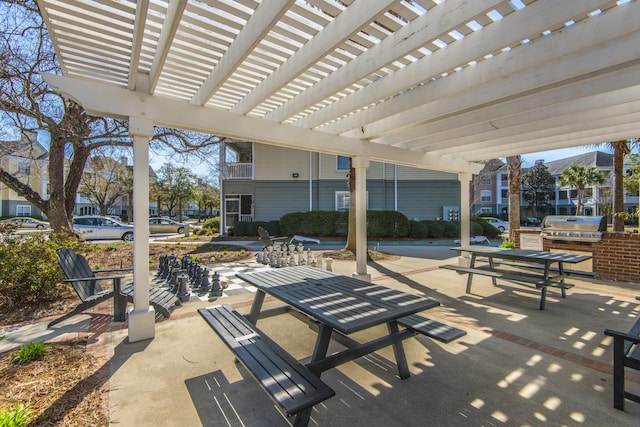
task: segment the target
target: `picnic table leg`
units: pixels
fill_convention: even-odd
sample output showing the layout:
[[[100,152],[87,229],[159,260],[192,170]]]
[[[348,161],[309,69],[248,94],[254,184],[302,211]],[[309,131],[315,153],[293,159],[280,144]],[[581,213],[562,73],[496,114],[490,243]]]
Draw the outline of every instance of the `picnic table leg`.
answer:
[[[114,312],[114,322],[124,322],[126,319],[126,309],[127,303],[126,296],[121,294],[121,278],[118,277],[113,279],[114,304],[113,308]]]
[[[622,339],[614,338],[613,347],[613,400],[614,408],[621,410],[624,410],[624,399],[625,401],[624,392],[625,385],[624,368],[624,356],[625,358],[624,347],[625,341]]]
[[[489,256],[489,265],[491,270],[493,270],[495,269],[493,259],[493,257]],[[491,276],[493,286],[497,286],[497,282],[496,278],[492,276],[492,278]]]
[[[319,327],[318,335],[312,356],[310,362],[314,362],[318,360],[322,359],[326,356],[332,333],[333,333],[333,328],[321,323]],[[293,425],[296,427],[306,427],[309,422],[312,408],[307,408],[296,415]],[[321,371],[316,372],[315,370],[311,369],[319,378],[321,374]]]
[[[250,312],[248,318],[249,322],[255,325],[260,317],[260,314],[265,297],[265,292],[259,289],[258,289],[254,298]]]
[[[563,263],[564,262],[560,261],[558,263],[558,269],[560,277],[560,283],[564,283],[564,270]],[[566,298],[566,290],[565,288],[561,288],[561,292],[562,298]]]
[[[398,372],[401,379],[409,378],[410,374],[406,357],[403,346],[402,341],[393,344],[393,348],[394,354],[398,368]],[[399,332],[398,322],[396,320],[387,323],[387,327],[390,335],[394,334]]]
[[[469,273],[468,276],[467,280],[466,293],[471,293],[471,288],[473,276],[473,273]],[[471,254],[470,263],[470,268],[474,268],[476,255],[477,254],[473,253]]]

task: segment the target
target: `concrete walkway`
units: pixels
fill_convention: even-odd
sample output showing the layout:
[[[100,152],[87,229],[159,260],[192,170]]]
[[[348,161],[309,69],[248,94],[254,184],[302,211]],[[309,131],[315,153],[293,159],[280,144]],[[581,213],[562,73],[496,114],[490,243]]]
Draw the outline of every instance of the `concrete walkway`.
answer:
[[[393,354],[389,348],[324,373],[322,379],[336,391],[336,396],[313,408],[311,426],[408,426],[429,425],[440,426],[519,425],[634,426],[640,424],[640,405],[627,400],[625,413],[612,408],[611,341],[601,333],[607,327],[626,331],[639,315],[640,304],[633,298],[640,293],[640,286],[570,279],[576,285],[563,300],[558,293],[550,290],[545,311],[538,310],[539,290],[505,282],[495,288],[488,277],[474,277],[473,294],[464,294],[466,277],[447,270],[438,269],[438,265],[455,262],[455,254],[445,248],[420,248],[389,261],[369,264],[373,282],[404,291],[426,295],[441,302],[442,306],[425,314],[467,331],[467,336],[445,345],[420,335],[404,342],[412,376],[406,380],[398,379]],[[249,292],[220,299],[214,303],[198,301],[177,308],[170,319],[157,323],[155,339],[128,344],[126,325],[117,324],[90,330],[92,341],[104,343],[92,348],[110,361],[109,406],[111,423],[126,426],[288,426],[288,422],[242,367],[234,363],[234,357],[197,313],[196,308],[222,303],[230,304],[243,314],[248,312],[254,294]],[[304,360],[312,353],[316,334],[290,315],[261,320],[258,326],[295,357]],[[86,329],[87,316],[77,316],[59,325],[60,330]],[[333,270],[350,276],[355,268],[355,262],[333,260]],[[632,371],[628,377],[628,388],[640,394],[640,374]],[[356,334],[355,338],[367,341],[385,332],[376,328]],[[276,306],[278,302],[267,297],[267,305]],[[341,348],[336,343],[329,351]]]

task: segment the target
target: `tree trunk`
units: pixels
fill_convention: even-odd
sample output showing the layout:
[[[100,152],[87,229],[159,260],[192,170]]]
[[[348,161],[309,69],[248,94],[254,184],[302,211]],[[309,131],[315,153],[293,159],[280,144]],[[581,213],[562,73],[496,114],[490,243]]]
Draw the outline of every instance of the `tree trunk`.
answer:
[[[350,158],[350,166],[349,173],[347,177],[349,193],[349,207],[348,228],[348,232],[345,250],[348,250],[356,254],[356,220],[355,197],[355,168],[351,167],[352,162]]]
[[[614,148],[613,167],[613,199],[612,204],[613,218],[612,222],[613,226],[613,231],[624,231],[624,218],[622,214],[624,213],[624,190],[623,186],[624,164],[624,159],[628,146],[626,141],[617,141],[612,143]]]
[[[515,230],[520,228],[520,198],[521,176],[521,156],[511,156],[507,158],[508,181],[509,185],[509,238],[511,241],[515,241]]]
[[[56,233],[61,233],[64,229],[71,230],[70,216],[67,213],[65,200],[64,169],[64,155],[65,137],[52,131],[49,154],[49,183],[50,187],[49,204],[49,208],[47,213],[52,231]]]

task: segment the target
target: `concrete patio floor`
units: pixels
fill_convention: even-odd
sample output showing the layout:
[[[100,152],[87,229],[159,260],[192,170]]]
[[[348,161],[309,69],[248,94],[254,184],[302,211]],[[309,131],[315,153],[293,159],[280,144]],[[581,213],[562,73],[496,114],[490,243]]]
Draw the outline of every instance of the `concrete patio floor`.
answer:
[[[538,310],[539,290],[505,282],[495,288],[488,277],[474,277],[473,294],[465,294],[466,276],[437,268],[440,264],[456,262],[454,253],[436,249],[420,256],[405,255],[389,261],[368,264],[373,282],[436,299],[443,305],[424,314],[467,331],[467,335],[447,345],[419,335],[404,342],[411,373],[409,380],[399,380],[390,347],[324,373],[322,379],[336,391],[336,396],[314,407],[310,425],[327,426],[528,426],[532,425],[573,426],[637,426],[640,422],[640,405],[627,400],[625,413],[612,407],[611,340],[603,335],[604,328],[628,330],[639,314],[640,284],[603,283],[595,280],[567,279],[576,285],[563,300],[557,291],[550,290],[545,311]],[[110,370],[108,406],[112,425],[130,426],[285,426],[290,425],[241,365],[234,363],[234,356],[197,313],[197,308],[223,303],[233,305],[240,313],[248,313],[254,295],[250,292],[209,301],[190,302],[175,310],[171,318],[157,323],[155,339],[128,344],[126,324],[107,324],[105,316],[93,315],[90,339],[107,358]],[[259,321],[258,326],[295,357],[305,360],[312,352],[316,334],[295,318],[285,315]],[[88,315],[79,315],[59,325],[60,332],[86,329]],[[335,260],[332,270],[349,275],[355,270],[355,262]],[[627,374],[627,388],[640,394],[640,372]],[[357,340],[373,339],[386,331],[376,328],[356,334]],[[267,297],[266,306],[278,306],[278,301]],[[329,351],[341,348],[336,342]]]

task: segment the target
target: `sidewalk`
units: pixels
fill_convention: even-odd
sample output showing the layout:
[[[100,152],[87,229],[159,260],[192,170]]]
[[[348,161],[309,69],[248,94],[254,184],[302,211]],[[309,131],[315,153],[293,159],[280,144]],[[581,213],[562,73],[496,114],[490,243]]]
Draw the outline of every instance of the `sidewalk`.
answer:
[[[568,298],[562,300],[556,292],[550,290],[546,310],[538,310],[539,290],[508,283],[493,287],[489,278],[475,276],[473,294],[464,294],[466,277],[437,267],[441,264],[454,262],[455,254],[446,248],[417,248],[415,256],[403,255],[393,260],[368,264],[373,283],[432,297],[443,304],[426,315],[468,331],[465,337],[446,345],[420,335],[404,342],[412,377],[406,380],[398,379],[392,350],[387,348],[324,373],[322,379],[336,391],[336,396],[315,407],[310,425],[330,426],[357,425],[386,426],[432,425],[437,426],[528,425],[637,426],[640,404],[626,403],[626,413],[612,408],[611,343],[601,332],[606,328],[627,330],[638,315],[637,290],[625,285],[570,279],[576,286],[568,292]],[[185,425],[190,426],[284,426],[289,425],[245,370],[234,362],[234,357],[199,316],[197,308],[223,303],[233,305],[240,313],[248,313],[254,294],[249,291],[223,297],[214,302],[197,300],[176,309],[170,319],[157,323],[155,339],[128,344],[126,325],[112,325],[112,332],[104,330],[91,338],[108,343],[102,347],[110,361],[109,406],[111,423],[127,426]],[[279,316],[259,321],[259,327],[294,356],[302,360],[312,353],[316,334],[293,317]],[[71,318],[55,331],[86,329],[87,315]],[[333,260],[333,271],[349,275],[354,272],[355,262]],[[640,378],[634,371],[628,380],[629,389],[640,391]],[[358,339],[372,339],[381,331],[375,329],[356,334]],[[267,297],[267,305],[275,306],[277,302]]]

